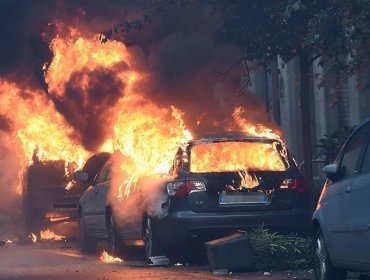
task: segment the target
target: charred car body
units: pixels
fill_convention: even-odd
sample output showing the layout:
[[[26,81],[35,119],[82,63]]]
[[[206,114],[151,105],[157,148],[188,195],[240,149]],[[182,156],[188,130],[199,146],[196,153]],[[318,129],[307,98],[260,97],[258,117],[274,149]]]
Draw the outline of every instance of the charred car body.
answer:
[[[64,160],[57,160],[39,161],[34,157],[33,163],[27,168],[23,185],[23,194],[26,231],[37,232],[43,227],[51,223],[55,223],[69,221],[77,221],[77,207],[79,199],[82,194],[91,182],[75,182],[73,179],[73,173],[76,166],[73,164],[67,166],[67,168]],[[108,153],[100,153],[89,158],[83,166],[82,170],[94,177],[108,159],[110,154]]]
[[[300,174],[294,161],[288,154],[280,141],[266,138],[248,137],[241,133],[226,133],[222,137],[212,136],[189,142],[178,150],[169,175],[159,189],[166,199],[158,202],[163,213],[157,217],[145,211],[138,221],[120,224],[116,221],[121,218],[107,199],[107,194],[111,184],[111,166],[108,162],[97,176],[94,185],[87,190],[80,201],[83,236],[90,238],[82,246],[88,246],[92,238],[108,238],[110,251],[114,253],[127,241],[138,239],[144,240],[147,258],[167,254],[168,248],[182,246],[195,238],[205,241],[241,230],[247,230],[252,227],[263,226],[283,232],[307,233],[310,223],[308,186]],[[140,186],[139,179],[138,190],[133,196],[145,196],[144,185]],[[121,203],[129,204],[130,196]],[[107,228],[103,229],[104,219]],[[89,231],[94,226],[100,227]],[[105,201],[105,210],[102,208]],[[85,226],[90,224],[90,229]]]

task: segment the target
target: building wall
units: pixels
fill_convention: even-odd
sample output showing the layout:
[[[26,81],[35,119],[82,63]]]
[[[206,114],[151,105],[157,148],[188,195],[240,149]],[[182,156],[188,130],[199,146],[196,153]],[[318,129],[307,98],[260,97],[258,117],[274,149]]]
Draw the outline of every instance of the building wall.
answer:
[[[266,110],[270,116],[270,120],[281,125],[288,148],[299,164],[303,159],[303,149],[300,98],[300,77],[299,62],[298,58],[291,61],[283,67],[281,65],[282,61],[278,57],[276,65],[277,67],[275,82],[273,74],[266,72],[261,66],[251,73],[251,78],[252,86],[250,91],[266,104]],[[365,118],[370,117],[370,91],[364,92],[358,92],[357,85],[355,78],[351,78],[346,85],[338,95],[334,95],[334,85],[330,83],[319,89],[317,80],[312,79],[311,98],[311,109],[312,143],[314,148],[320,139],[334,132],[345,125],[350,127],[355,126],[362,122]],[[323,71],[315,62],[312,67],[312,73],[322,73]],[[367,78],[370,82],[370,72]],[[319,166],[316,170],[322,170]]]

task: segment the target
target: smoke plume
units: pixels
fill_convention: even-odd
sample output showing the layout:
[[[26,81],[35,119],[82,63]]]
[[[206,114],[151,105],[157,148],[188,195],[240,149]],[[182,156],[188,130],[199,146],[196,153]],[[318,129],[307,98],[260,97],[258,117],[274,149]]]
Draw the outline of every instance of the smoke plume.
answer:
[[[27,162],[19,145],[13,145],[12,139],[17,136],[14,117],[14,112],[21,114],[22,104],[22,100],[33,100],[37,96],[42,96],[44,103],[56,110],[62,119],[56,132],[70,138],[72,143],[91,153],[98,152],[113,133],[116,118],[119,111],[128,119],[139,110],[145,116],[147,110],[161,112],[167,110],[164,115],[174,118],[168,110],[173,105],[182,112],[185,125],[195,137],[213,131],[221,131],[230,126],[234,109],[238,106],[244,107],[248,119],[257,122],[267,122],[267,117],[262,105],[249,93],[239,95],[244,68],[240,65],[229,67],[241,58],[243,50],[220,39],[222,22],[218,13],[206,5],[192,5],[159,11],[150,8],[153,1],[124,1],[114,0],[108,1],[9,0],[0,2],[0,36],[2,40],[0,47],[0,82],[7,81],[8,87],[17,85],[17,105],[8,101],[7,96],[12,94],[0,87],[0,104],[4,109],[0,113],[0,191],[7,194],[0,197],[0,216],[4,213],[9,216],[13,213],[7,206],[14,200],[15,190],[20,181],[18,176]],[[111,39],[125,43],[129,55],[133,58],[130,65],[123,60],[112,67],[101,67],[92,69],[87,66],[72,73],[69,79],[60,87],[54,89],[45,77],[52,62],[61,62],[66,58],[62,56],[55,57],[49,46],[58,38],[62,38],[68,32],[80,33],[87,38],[111,29],[120,21],[141,18],[148,14],[152,17],[141,29],[133,29],[127,33],[116,29]],[[159,216],[163,214],[162,204],[167,199],[160,187],[163,179],[140,180],[144,190],[144,200],[133,197],[124,210],[118,206],[117,211],[132,218],[141,216],[145,212]],[[129,81],[121,78],[130,71],[139,73],[140,79],[129,88]],[[134,174],[116,175],[115,185],[120,186]],[[138,125],[149,128],[161,122],[157,120]],[[120,101],[128,95],[131,99],[122,107]],[[112,194],[116,198],[121,187],[116,187]],[[35,114],[47,113],[35,106]],[[122,164],[134,164],[127,157]],[[141,146],[146,139],[136,137]],[[24,130],[29,127],[30,123],[22,123]],[[33,126],[40,128],[36,117]],[[170,125],[164,118],[161,124]],[[109,43],[100,45],[103,50]],[[126,209],[136,209],[134,214]],[[74,57],[77,63],[82,57]],[[63,74],[56,71],[55,76]],[[170,131],[167,136],[173,137]],[[51,131],[46,130],[45,135]]]

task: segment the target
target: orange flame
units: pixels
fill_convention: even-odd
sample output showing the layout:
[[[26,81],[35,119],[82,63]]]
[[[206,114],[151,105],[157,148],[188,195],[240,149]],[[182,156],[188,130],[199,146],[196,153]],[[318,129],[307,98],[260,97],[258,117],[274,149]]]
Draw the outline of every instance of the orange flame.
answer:
[[[66,135],[72,134],[72,129],[65,123],[61,115],[55,109],[51,102],[47,100],[44,93],[20,88],[15,84],[0,79],[0,104],[2,109],[2,113],[8,117],[14,126],[17,128],[15,141],[20,147],[23,152],[26,162],[31,162],[35,149],[39,150],[37,155],[40,160],[50,159],[49,160],[65,159],[68,162],[74,161],[82,165],[83,159],[87,157],[87,152],[83,148],[76,146]],[[20,98],[25,95],[27,98]]]
[[[105,263],[120,263],[124,261],[120,258],[116,257],[114,257],[110,255],[105,251],[103,251],[100,256],[100,260]]]
[[[268,170],[273,171],[282,171],[286,169],[286,167],[282,159],[280,154],[276,148],[274,143],[246,142],[221,142],[195,145],[192,150],[190,167],[192,172],[214,172],[237,171],[253,170],[254,171],[264,171]]]
[[[121,168],[125,174],[124,183],[120,182],[119,187],[126,186],[124,190],[120,190],[120,197],[129,195],[139,177],[161,173],[167,173],[170,168],[177,148],[193,137],[183,122],[183,112],[173,106],[163,108],[147,99],[138,83],[148,78],[146,74],[135,70],[135,55],[122,43],[115,41],[109,41],[102,45],[97,36],[90,38],[85,37],[75,28],[69,28],[60,22],[56,23],[58,35],[52,40],[50,47],[54,55],[50,64],[43,67],[49,95],[57,99],[63,98],[66,94],[66,84],[75,72],[87,70],[86,73],[102,68],[114,71],[116,77],[125,85],[118,100],[107,113],[113,124],[113,130],[106,135],[106,142],[100,147],[99,151],[110,151],[119,150],[127,160],[122,164]],[[51,160],[64,159],[66,163],[75,162],[79,167],[90,154],[74,138],[75,131],[57,111],[52,103],[44,92],[20,87],[15,84],[0,79],[0,105],[2,109],[2,113],[8,117],[16,129],[14,135],[17,149],[22,151],[22,155],[19,160],[25,165],[31,161],[36,149],[39,160]],[[272,147],[261,147],[251,150],[255,156],[245,155],[251,159],[260,158],[259,162],[251,161],[251,165],[245,166],[245,161],[239,162],[237,156],[232,163],[234,169],[246,171],[250,169],[270,167],[277,169],[285,168],[283,164],[277,161],[277,157],[271,155]],[[244,110],[239,106],[233,113],[234,122],[240,129],[252,136],[264,137],[272,139],[281,140],[279,133],[261,125],[256,125],[247,121],[243,118]],[[82,76],[79,85],[82,89],[86,89],[91,77],[87,74]],[[215,163],[209,154],[206,162],[211,168]],[[227,151],[223,148],[216,153],[227,155]],[[204,170],[205,167],[199,166],[196,170]],[[73,184],[69,184],[66,188],[70,188]],[[254,183],[249,180],[247,185]],[[223,166],[227,169],[232,168]]]
[[[130,192],[131,186],[135,186],[137,179],[141,176],[168,172],[177,149],[183,142],[191,138],[190,132],[186,129],[182,119],[183,113],[173,106],[169,108],[162,108],[147,99],[135,88],[135,84],[146,77],[144,75],[131,69],[134,59],[127,48],[122,43],[115,41],[110,41],[103,45],[95,38],[91,39],[85,38],[74,29],[70,29],[68,38],[57,36],[52,42],[50,46],[54,53],[54,57],[46,73],[46,78],[51,93],[60,97],[65,95],[65,84],[74,72],[84,69],[93,70],[99,67],[112,68],[117,67],[116,75],[125,85],[124,93],[115,106],[112,115],[115,124],[113,135],[110,135],[101,150],[109,151],[118,150],[126,157],[130,159],[130,163],[122,166],[122,170],[127,174],[125,192],[127,196]],[[83,88],[88,81],[89,76],[80,82]],[[123,62],[129,66],[122,70],[118,66]],[[120,192],[122,197],[122,189]]]
[[[37,241],[37,237],[34,233],[30,233],[29,238],[33,241],[31,242],[36,243]]]
[[[239,189],[248,188],[253,188],[259,185],[259,182],[257,177],[253,173],[253,176],[251,175],[246,171],[238,171],[238,173],[241,178],[241,182],[239,188]]]
[[[51,231],[52,230],[47,229],[43,231],[40,231],[40,239],[47,240],[52,240],[59,241],[65,239],[65,236],[58,235]]]
[[[275,131],[261,124],[254,124],[249,121],[246,120],[243,116],[246,112],[244,111],[246,110],[241,107],[237,107],[234,109],[233,116],[234,120],[237,125],[242,129],[242,131],[246,132],[248,135],[258,137],[263,137],[269,139],[275,139],[281,141],[282,141],[280,132],[276,130]]]

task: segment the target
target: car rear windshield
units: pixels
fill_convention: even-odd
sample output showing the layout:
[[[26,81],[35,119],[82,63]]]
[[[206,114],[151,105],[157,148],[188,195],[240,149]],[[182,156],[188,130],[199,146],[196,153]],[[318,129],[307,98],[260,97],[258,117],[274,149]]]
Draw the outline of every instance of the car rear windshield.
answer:
[[[190,170],[192,172],[198,173],[221,172],[226,172],[246,170],[259,171],[285,171],[287,168],[283,155],[277,148],[279,142],[256,142],[234,141],[232,142],[226,142],[206,143],[198,144],[192,147],[191,151]]]

